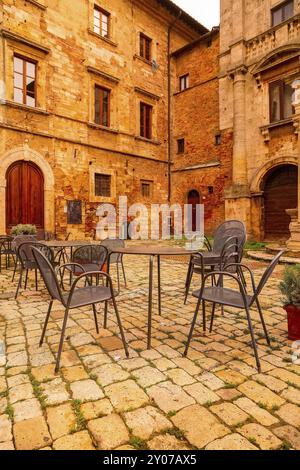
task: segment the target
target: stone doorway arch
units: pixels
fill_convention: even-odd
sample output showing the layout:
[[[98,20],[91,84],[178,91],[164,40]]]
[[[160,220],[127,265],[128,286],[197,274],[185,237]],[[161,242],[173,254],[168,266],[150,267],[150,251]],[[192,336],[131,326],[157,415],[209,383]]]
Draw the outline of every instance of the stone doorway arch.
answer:
[[[26,161],[34,163],[42,172],[44,180],[44,226],[45,230],[55,232],[55,205],[54,182],[54,175],[51,167],[42,155],[29,147],[28,143],[7,152],[1,157],[0,164],[0,233],[6,233],[6,187],[7,183],[6,178],[7,171],[12,164],[18,161]]]

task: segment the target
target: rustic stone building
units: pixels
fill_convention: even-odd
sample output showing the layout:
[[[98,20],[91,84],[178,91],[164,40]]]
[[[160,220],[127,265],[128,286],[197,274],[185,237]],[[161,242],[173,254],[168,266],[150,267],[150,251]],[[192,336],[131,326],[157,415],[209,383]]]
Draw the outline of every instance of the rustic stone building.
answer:
[[[249,235],[256,239],[288,239],[290,217],[286,214],[286,210],[297,207],[297,168],[298,160],[297,133],[298,116],[295,115],[293,106],[294,92],[293,85],[300,76],[300,0],[279,1],[275,0],[221,0],[220,55],[220,132],[233,132],[232,186],[225,193],[226,217],[243,219],[247,225]]]
[[[173,100],[173,124],[174,132],[172,178],[172,200],[183,204],[190,203],[196,208],[195,204],[200,203],[204,205],[205,232],[211,233],[225,219],[224,189],[230,187],[231,181],[232,129],[219,130],[219,82],[218,78],[219,66],[219,28],[214,28],[213,30],[173,53],[174,65],[176,72],[176,85]]]
[[[168,0],[2,0],[0,12],[1,40],[0,57],[0,234],[18,222],[30,222],[62,236],[70,231],[73,236],[93,235],[97,221],[97,206],[101,201],[116,204],[118,195],[127,195],[130,202],[165,202],[170,198],[169,171],[171,167],[171,104],[169,100],[173,78],[169,82],[170,54],[208,32],[204,27]]]

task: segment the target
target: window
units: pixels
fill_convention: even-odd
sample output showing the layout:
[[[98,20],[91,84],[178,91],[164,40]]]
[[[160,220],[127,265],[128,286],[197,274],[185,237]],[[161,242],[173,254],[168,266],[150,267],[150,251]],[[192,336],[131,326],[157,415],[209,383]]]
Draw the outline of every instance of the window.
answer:
[[[185,139],[181,138],[183,139],[178,139],[177,142],[177,153],[180,154],[185,152]]]
[[[289,0],[276,7],[271,11],[272,15],[272,26],[275,26],[283,22],[293,16],[294,12],[294,2],[293,0]]]
[[[110,20],[110,14],[96,6],[94,8],[94,23],[93,21],[94,32],[105,38],[109,38]]]
[[[141,193],[143,197],[149,198],[151,197],[152,183],[151,181],[146,181],[142,180],[141,183]]]
[[[189,74],[187,74],[185,75],[180,77],[180,81],[179,85],[180,87],[180,91],[183,91],[189,88]]]
[[[95,196],[107,197],[111,197],[111,175],[107,175],[103,174],[95,173],[94,178],[95,176]]]
[[[208,186],[208,192],[209,194],[213,194],[214,192],[214,187],[212,186]]]
[[[141,102],[140,105],[140,136],[149,139],[153,138],[152,137],[152,106],[149,105]]]
[[[152,40],[148,37],[142,33],[140,33],[140,57],[141,57],[148,61],[151,61],[151,50]]]
[[[95,123],[106,127],[110,127],[110,90],[99,86],[95,84]]]
[[[215,145],[219,146],[220,144],[221,146],[221,136],[222,135],[219,134],[215,135]]]
[[[292,116],[294,109],[292,104],[293,100],[293,96],[294,90],[291,85],[292,85],[293,80],[279,80],[269,84],[270,113],[270,121],[271,123],[283,120],[288,118]]]
[[[18,103],[34,107],[36,106],[36,63],[35,63],[24,58],[18,56],[14,56],[14,101]]]

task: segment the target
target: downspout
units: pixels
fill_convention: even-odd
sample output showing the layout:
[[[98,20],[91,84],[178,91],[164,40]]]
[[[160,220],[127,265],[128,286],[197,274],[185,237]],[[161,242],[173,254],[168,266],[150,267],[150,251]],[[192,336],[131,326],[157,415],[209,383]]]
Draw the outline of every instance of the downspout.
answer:
[[[174,27],[176,23],[180,18],[182,14],[182,10],[181,9],[177,17],[168,27],[167,61],[168,67],[167,74],[168,72],[168,201],[170,204],[171,198],[171,152],[172,147],[171,140],[172,131],[171,133],[172,122],[171,103],[172,98],[171,93],[172,93],[171,80],[171,32]]]

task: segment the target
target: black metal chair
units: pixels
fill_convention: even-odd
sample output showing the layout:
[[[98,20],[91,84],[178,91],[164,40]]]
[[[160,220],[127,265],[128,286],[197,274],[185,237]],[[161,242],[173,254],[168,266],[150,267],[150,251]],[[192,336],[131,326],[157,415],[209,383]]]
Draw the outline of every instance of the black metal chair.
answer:
[[[207,237],[205,237],[205,244],[207,251],[200,252],[191,256],[187,274],[185,288],[185,294],[184,305],[186,303],[189,292],[192,279],[194,273],[200,274],[203,282],[204,274],[212,271],[220,266],[222,254],[227,241],[234,238],[237,238],[239,257],[238,261],[241,261],[243,254],[243,250],[246,240],[246,230],[245,226],[242,222],[235,220],[230,220],[223,223],[218,227],[214,235],[213,245],[211,245]]]
[[[24,288],[26,291],[28,279],[28,275],[29,271],[35,271],[35,287],[38,291],[38,282],[37,275],[38,267],[36,263],[35,259],[33,255],[33,247],[39,248],[45,255],[49,260],[52,265],[54,265],[54,255],[53,250],[49,247],[45,245],[38,242],[28,241],[20,244],[17,250],[17,256],[20,266],[20,274],[15,296],[15,299],[17,299],[19,291],[22,285],[23,274],[25,270],[25,277]]]
[[[270,345],[270,341],[259,301],[259,296],[270,276],[273,272],[281,257],[284,251],[281,251],[272,261],[263,275],[257,287],[256,287],[253,274],[250,268],[240,263],[231,263],[226,266],[223,271],[215,271],[205,275],[201,288],[193,292],[193,296],[197,298],[198,300],[194,316],[192,322],[184,354],[186,357],[189,347],[191,341],[201,302],[209,302],[213,304],[210,328],[210,333],[212,331],[216,305],[227,306],[245,310],[247,318],[250,334],[258,371],[260,372],[261,368],[250,313],[250,309],[254,303],[256,304],[264,331],[267,342]],[[253,293],[250,296],[246,291],[242,281],[238,276],[228,272],[231,268],[238,269],[246,269],[250,275]],[[237,283],[239,290],[235,290],[223,287],[224,277],[229,278]],[[219,280],[216,285],[206,286],[206,281],[214,276],[218,276]]]
[[[127,284],[124,265],[123,260],[123,254],[117,253],[111,253],[112,249],[123,248],[125,247],[125,241],[121,239],[106,239],[102,241],[101,242],[101,246],[105,246],[108,250],[109,254],[109,262],[110,266],[112,265],[116,265],[117,273],[118,287],[118,291],[120,291],[120,266],[121,266],[124,282],[126,288]]]
[[[14,281],[16,272],[18,266],[18,262],[19,262],[17,254],[19,246],[23,243],[29,241],[36,242],[37,240],[36,236],[34,235],[19,235],[15,236],[12,242],[12,248],[15,253],[15,262],[13,275],[12,279],[12,283]]]
[[[13,241],[13,237],[9,236],[1,236],[0,239],[0,273],[2,270],[2,256],[6,257],[5,258],[5,265],[7,270],[10,264],[10,259],[13,258],[14,265],[15,267],[16,261],[16,254],[12,246]]]
[[[59,346],[56,363],[55,371],[58,372],[65,333],[69,312],[72,309],[92,305],[97,334],[99,331],[97,319],[96,304],[104,302],[107,303],[110,299],[113,304],[126,356],[129,357],[129,354],[120,317],[117,306],[111,279],[107,273],[96,271],[84,272],[84,268],[75,263],[67,263],[73,266],[78,273],[82,269],[82,274],[78,276],[72,284],[71,288],[69,293],[63,294],[60,288],[57,276],[51,264],[47,258],[38,248],[34,247],[32,250],[35,261],[39,268],[40,272],[51,298],[44,325],[40,342],[40,347],[43,343],[49,318],[54,300],[58,300],[64,306],[65,310]],[[92,286],[90,280],[93,275],[104,277],[106,285],[102,285]],[[86,287],[78,287],[78,283],[83,280],[88,281]],[[57,268],[58,271],[64,269],[67,265],[63,265]]]

